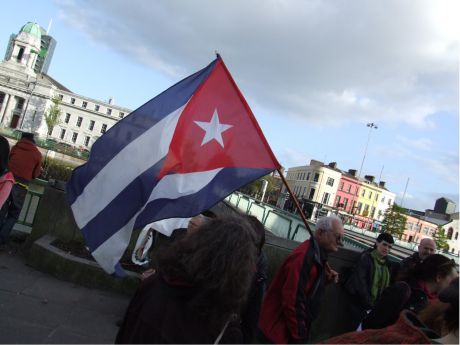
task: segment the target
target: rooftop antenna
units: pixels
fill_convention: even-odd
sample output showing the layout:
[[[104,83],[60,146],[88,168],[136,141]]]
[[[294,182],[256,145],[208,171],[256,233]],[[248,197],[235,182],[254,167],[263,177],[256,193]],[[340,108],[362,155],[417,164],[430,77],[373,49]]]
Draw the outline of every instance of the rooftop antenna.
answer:
[[[52,18],[51,18],[48,25],[46,32],[46,36],[47,34],[48,36],[52,25]]]

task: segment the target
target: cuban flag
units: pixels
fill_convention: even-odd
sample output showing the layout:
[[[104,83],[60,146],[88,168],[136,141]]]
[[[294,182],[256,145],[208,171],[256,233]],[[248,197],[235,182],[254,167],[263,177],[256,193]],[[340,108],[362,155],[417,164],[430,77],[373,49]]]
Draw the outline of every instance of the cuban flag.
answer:
[[[106,272],[123,275],[119,261],[127,247],[133,230],[159,220],[171,218],[189,218],[213,206],[235,190],[280,167],[247,103],[235,83],[221,58],[217,57],[209,66],[177,83],[136,110],[115,125],[94,143],[87,163],[75,169],[67,186],[67,194],[76,223],[83,233],[86,243],[95,259]]]

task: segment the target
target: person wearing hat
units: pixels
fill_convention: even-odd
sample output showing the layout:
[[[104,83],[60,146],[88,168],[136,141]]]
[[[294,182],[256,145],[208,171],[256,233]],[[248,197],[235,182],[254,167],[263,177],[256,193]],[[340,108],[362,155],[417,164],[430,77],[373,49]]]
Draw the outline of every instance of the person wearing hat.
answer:
[[[16,181],[12,189],[8,199],[3,206],[0,212],[0,244],[8,242],[10,233],[14,225],[18,219],[28,190],[28,186],[31,180],[39,176],[42,169],[41,164],[42,156],[35,143],[33,133],[23,132],[20,140],[12,147],[9,158],[8,168],[13,174]]]

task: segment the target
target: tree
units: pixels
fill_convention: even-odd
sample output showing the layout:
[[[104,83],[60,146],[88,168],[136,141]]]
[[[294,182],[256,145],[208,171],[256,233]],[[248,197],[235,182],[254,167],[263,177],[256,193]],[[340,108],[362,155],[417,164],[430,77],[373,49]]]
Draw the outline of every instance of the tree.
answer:
[[[385,211],[384,218],[382,223],[383,231],[387,232],[400,238],[404,231],[406,224],[407,218],[406,218],[404,209],[396,204],[395,203]]]
[[[435,240],[436,245],[439,250],[448,250],[449,246],[447,241],[448,239],[444,228],[440,225],[438,225],[437,229],[433,236],[434,242]]]
[[[60,105],[61,100],[58,96],[54,96],[51,100],[53,104],[47,110],[44,115],[45,121],[48,128],[48,132],[47,136],[51,134],[55,126],[59,124],[60,120],[60,116],[62,112]]]
[[[266,203],[275,204],[281,187],[281,183],[280,179],[278,179],[270,175],[265,176],[260,178],[241,188],[240,189],[241,192],[249,195],[255,197],[262,197],[262,181],[265,180],[268,182],[267,188],[264,200]]]

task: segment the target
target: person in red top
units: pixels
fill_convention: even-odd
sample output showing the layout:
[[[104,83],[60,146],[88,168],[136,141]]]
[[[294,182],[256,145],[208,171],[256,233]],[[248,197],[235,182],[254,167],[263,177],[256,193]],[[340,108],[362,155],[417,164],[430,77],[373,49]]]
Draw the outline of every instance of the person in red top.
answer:
[[[302,243],[287,257],[271,283],[263,302],[258,325],[264,339],[260,340],[278,344],[297,343],[307,343],[311,325],[318,312],[319,302],[324,289],[325,282],[338,282],[338,274],[330,268],[327,262],[327,253],[337,251],[342,244],[344,233],[342,222],[337,216],[328,216],[318,220],[314,237]]]
[[[4,137],[0,135],[0,208],[2,207],[8,198],[15,181],[12,173],[8,169],[8,162],[10,150],[9,144],[8,140]]]
[[[12,147],[9,158],[8,168],[13,174],[16,182],[7,201],[3,206],[0,213],[0,244],[8,241],[10,233],[20,214],[28,188],[29,182],[40,175],[41,171],[41,166],[42,156],[35,144],[33,133],[23,132],[20,140]]]

